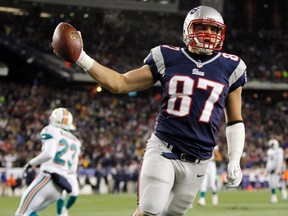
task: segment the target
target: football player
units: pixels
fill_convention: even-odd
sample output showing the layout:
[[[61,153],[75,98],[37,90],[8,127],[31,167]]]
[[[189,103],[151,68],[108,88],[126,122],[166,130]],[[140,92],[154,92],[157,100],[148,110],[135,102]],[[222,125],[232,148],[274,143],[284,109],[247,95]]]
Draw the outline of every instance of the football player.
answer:
[[[24,170],[28,169],[32,166],[36,166],[40,165],[40,172],[33,182],[26,189],[21,198],[20,204],[16,212],[15,216],[38,216],[37,212],[44,209],[53,202],[59,199],[63,190],[65,190],[70,193],[72,189],[70,184],[67,180],[68,174],[71,169],[73,162],[79,155],[81,144],[77,137],[70,132],[70,130],[76,128],[73,124],[73,115],[65,108],[56,108],[49,117],[49,125],[43,128],[41,132],[42,150],[40,154],[32,159],[25,165]]]
[[[212,204],[214,205],[218,205],[217,185],[216,182],[217,182],[216,177],[217,179],[217,169],[216,162],[221,162],[222,160],[222,156],[219,150],[219,148],[217,145],[214,149],[212,157],[209,160],[206,171],[205,176],[200,188],[200,198],[197,203],[197,204],[201,206],[205,206],[206,204],[206,194],[208,189],[211,189],[212,195]]]
[[[283,184],[282,180],[284,161],[284,153],[283,149],[279,146],[279,143],[277,139],[270,139],[268,143],[269,149],[267,150],[267,154],[266,171],[268,175],[269,186],[271,190],[271,197],[270,202],[272,203],[276,203],[278,202],[278,198],[276,194],[276,190],[279,188],[281,191],[282,195],[282,199],[285,200],[287,199],[287,192],[285,183]]]
[[[204,177],[209,159],[212,155],[216,143],[218,131],[224,112],[227,124],[226,131],[229,158],[227,179],[228,187],[238,187],[242,179],[242,173],[240,165],[240,160],[243,150],[245,138],[245,128],[241,114],[242,100],[242,88],[246,82],[246,66],[242,59],[235,55],[221,52],[225,36],[226,26],[220,13],[213,8],[206,6],[200,6],[192,9],[185,18],[183,29],[183,41],[187,47],[177,47],[169,45],[161,45],[153,48],[144,60],[144,66],[124,73],[120,73],[103,65],[89,56],[82,50],[80,57],[76,62],[100,85],[113,93],[120,94],[151,88],[159,80],[163,89],[161,108],[157,116],[154,131],[149,139],[148,139],[139,178],[137,207],[134,216],[153,216],[157,215],[166,216],[177,216],[184,215],[191,206],[198,192]],[[66,57],[55,50],[56,54],[65,59]]]

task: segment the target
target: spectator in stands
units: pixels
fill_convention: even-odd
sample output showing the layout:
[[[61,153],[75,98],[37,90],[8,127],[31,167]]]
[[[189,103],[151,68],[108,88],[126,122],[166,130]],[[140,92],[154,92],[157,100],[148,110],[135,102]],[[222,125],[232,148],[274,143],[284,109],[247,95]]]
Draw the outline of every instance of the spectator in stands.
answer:
[[[95,193],[99,193],[100,189],[100,184],[103,179],[105,179],[105,170],[103,169],[101,164],[99,164],[101,163],[97,164],[94,175],[96,179],[96,183],[94,187],[93,185],[93,189]],[[107,183],[106,181],[105,183]]]
[[[13,195],[15,195],[15,189],[17,185],[16,180],[13,174],[9,174],[11,175],[9,176],[6,183],[9,188],[11,188],[12,194]]]
[[[6,171],[2,171],[1,174],[1,186],[2,196],[5,196],[6,195],[7,181]]]
[[[125,167],[123,167],[119,164],[116,164],[116,165],[112,172],[112,176],[114,181],[113,193],[127,192],[127,184],[128,178],[127,174],[125,170]]]
[[[32,166],[31,169],[27,170],[26,174],[25,179],[26,186],[29,186],[33,181],[36,177],[37,175],[37,168],[36,166]]]
[[[4,156],[5,164],[6,168],[10,168],[14,167],[13,163],[17,160],[17,156],[14,150],[11,150],[8,154]]]

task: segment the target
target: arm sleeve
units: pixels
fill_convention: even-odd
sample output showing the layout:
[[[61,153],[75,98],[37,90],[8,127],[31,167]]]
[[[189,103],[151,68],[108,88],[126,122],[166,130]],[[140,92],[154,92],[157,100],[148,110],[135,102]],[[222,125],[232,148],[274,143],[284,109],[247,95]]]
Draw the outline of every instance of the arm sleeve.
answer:
[[[39,155],[29,161],[29,164],[34,165],[39,165],[47,161],[52,158],[55,154],[57,146],[56,147],[56,143],[54,139],[48,139],[43,142],[42,151]]]
[[[268,150],[266,154],[267,154],[267,159],[265,168],[266,172],[270,172],[271,170],[271,160],[270,151]]]
[[[238,123],[228,126],[227,125],[226,132],[227,144],[228,148],[228,152],[229,162],[234,161],[238,163],[240,163],[240,160],[243,152],[245,140],[245,127],[243,122],[238,122]]]
[[[282,149],[281,148],[277,150],[279,151],[279,152],[277,160],[277,165],[276,166],[278,167],[276,168],[278,173],[281,173],[282,171],[283,164],[284,158],[284,153]]]

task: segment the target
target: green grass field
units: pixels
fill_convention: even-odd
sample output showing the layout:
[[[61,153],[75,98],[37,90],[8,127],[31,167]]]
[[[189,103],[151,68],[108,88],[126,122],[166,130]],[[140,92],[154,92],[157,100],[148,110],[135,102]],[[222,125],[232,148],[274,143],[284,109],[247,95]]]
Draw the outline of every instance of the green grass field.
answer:
[[[195,203],[194,207],[187,213],[187,216],[288,216],[288,201],[281,201],[280,193],[278,196],[280,202],[276,204],[269,203],[270,198],[270,194],[268,190],[260,190],[258,191],[225,191],[219,193],[219,206],[212,206],[209,192],[207,195],[207,203],[206,207],[200,207]],[[80,195],[74,207],[69,212],[69,216],[130,216],[135,208],[136,198],[136,194],[108,194],[106,195]],[[0,197],[0,216],[13,216],[16,209],[20,201],[20,197]],[[55,204],[53,204],[38,214],[41,216],[51,216],[56,215],[56,209]]]

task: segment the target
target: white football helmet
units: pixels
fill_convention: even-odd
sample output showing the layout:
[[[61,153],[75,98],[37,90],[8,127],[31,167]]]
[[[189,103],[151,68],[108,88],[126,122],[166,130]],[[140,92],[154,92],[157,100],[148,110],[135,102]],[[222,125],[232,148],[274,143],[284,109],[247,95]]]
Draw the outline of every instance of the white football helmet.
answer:
[[[183,29],[183,41],[187,47],[191,47],[197,50],[201,53],[205,54],[210,53],[214,50],[221,50],[224,42],[225,36],[226,26],[221,15],[218,11],[211,7],[207,6],[199,6],[192,9],[187,15],[184,22]],[[207,31],[203,31],[195,32],[195,24],[207,25],[211,25],[217,27],[218,31],[217,33],[210,33]],[[201,43],[199,39],[201,39]]]
[[[62,128],[66,130],[76,130],[76,128],[73,123],[73,117],[70,111],[67,110],[69,109],[63,108],[58,108],[54,109],[49,118],[49,124],[54,126],[57,127]]]
[[[269,148],[278,149],[279,148],[279,144],[278,140],[274,139],[272,139],[268,141],[268,144]]]

